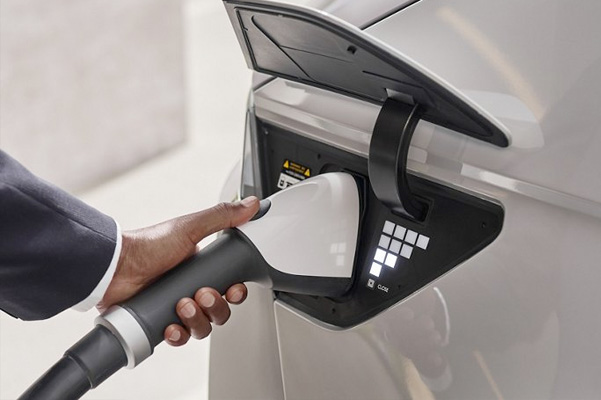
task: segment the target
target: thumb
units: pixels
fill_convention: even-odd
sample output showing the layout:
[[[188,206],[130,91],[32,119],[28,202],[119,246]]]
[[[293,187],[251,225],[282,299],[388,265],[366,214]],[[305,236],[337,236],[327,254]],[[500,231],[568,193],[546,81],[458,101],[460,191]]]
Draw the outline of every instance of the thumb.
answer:
[[[196,243],[200,242],[203,238],[221,230],[241,225],[251,219],[259,210],[259,199],[253,195],[238,202],[232,203],[223,202],[211,208],[189,215],[185,217],[184,228],[190,240]]]

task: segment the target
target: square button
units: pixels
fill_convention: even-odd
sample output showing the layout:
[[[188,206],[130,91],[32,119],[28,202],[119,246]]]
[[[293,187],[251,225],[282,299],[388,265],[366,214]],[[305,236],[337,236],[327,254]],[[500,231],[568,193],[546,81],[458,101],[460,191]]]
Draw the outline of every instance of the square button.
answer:
[[[397,260],[397,256],[390,253],[388,253],[386,257],[385,264],[386,265],[392,268],[394,268]]]
[[[406,244],[403,244],[400,254],[403,257],[407,259],[410,259],[413,249],[413,247]]]
[[[403,240],[406,230],[407,229],[399,225],[397,225],[394,234],[395,237],[401,240]]]
[[[379,246],[385,249],[388,249],[390,242],[391,238],[390,237],[385,235],[381,235],[379,243]]]
[[[367,287],[371,289],[375,288],[374,287],[375,281],[373,279],[369,279],[367,283]]]
[[[392,238],[389,249],[390,251],[396,254],[399,254],[401,247],[402,243],[400,241],[393,239]]]
[[[413,245],[417,242],[416,241],[418,234],[417,232],[410,230],[408,230],[405,238],[405,242],[409,243],[409,244]]]
[[[395,225],[394,223],[390,221],[386,221],[383,228],[383,232],[387,234],[392,236],[394,231]]]
[[[383,250],[379,248],[376,251],[374,258],[374,260],[380,263],[383,263],[386,256],[386,252]]]
[[[375,262],[373,262],[370,270],[370,274],[374,276],[379,277],[381,271],[382,265]]]
[[[420,234],[417,240],[416,246],[420,248],[425,250],[427,247],[429,243],[430,238],[426,236]]]

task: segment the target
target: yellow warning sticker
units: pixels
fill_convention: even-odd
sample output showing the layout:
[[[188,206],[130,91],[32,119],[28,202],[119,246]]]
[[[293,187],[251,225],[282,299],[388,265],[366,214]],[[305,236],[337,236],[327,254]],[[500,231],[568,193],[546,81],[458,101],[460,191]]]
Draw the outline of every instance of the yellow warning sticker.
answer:
[[[305,178],[310,177],[311,173],[310,168],[289,160],[285,160],[283,167],[286,170],[295,174],[297,174]]]
[[[311,176],[311,170],[310,168],[293,161],[286,159],[283,163],[281,172],[279,177],[278,184],[278,188],[283,189],[294,184],[299,182]]]

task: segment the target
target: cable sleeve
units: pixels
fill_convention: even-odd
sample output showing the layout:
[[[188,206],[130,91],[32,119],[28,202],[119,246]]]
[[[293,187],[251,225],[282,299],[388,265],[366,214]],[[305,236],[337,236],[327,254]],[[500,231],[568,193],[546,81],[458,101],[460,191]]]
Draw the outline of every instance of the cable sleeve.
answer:
[[[127,359],[122,347],[118,340],[109,330],[102,326],[97,326],[68,350],[63,357],[35,382],[20,396],[18,400],[77,400],[92,388],[97,386],[127,363]]]

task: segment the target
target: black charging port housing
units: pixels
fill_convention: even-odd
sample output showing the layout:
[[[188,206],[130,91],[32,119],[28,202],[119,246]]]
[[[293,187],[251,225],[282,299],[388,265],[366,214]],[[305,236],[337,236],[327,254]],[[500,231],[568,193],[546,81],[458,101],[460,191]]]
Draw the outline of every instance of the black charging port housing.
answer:
[[[362,212],[359,236],[355,258],[354,278],[352,286],[345,295],[335,298],[301,295],[279,292],[274,293],[277,299],[325,323],[344,328],[356,325],[372,317],[405,298],[472,256],[492,242],[501,231],[504,214],[503,209],[499,204],[448,187],[408,172],[406,178],[413,195],[426,205],[428,211],[422,221],[394,212],[379,200],[372,188],[369,176],[368,159],[319,142],[264,122],[257,119],[257,146],[263,195],[268,196],[280,190],[281,175],[287,160],[310,170],[310,176],[328,172],[343,171],[353,173],[362,188]],[[372,266],[375,262],[376,253],[396,256],[394,268],[383,264],[379,276],[373,274]],[[397,242],[412,249],[408,258],[394,252],[390,245]],[[402,239],[395,236],[395,231],[387,233],[383,230],[391,228],[413,232],[417,239],[407,237]],[[425,249],[418,247],[416,241],[421,236],[429,239]]]

